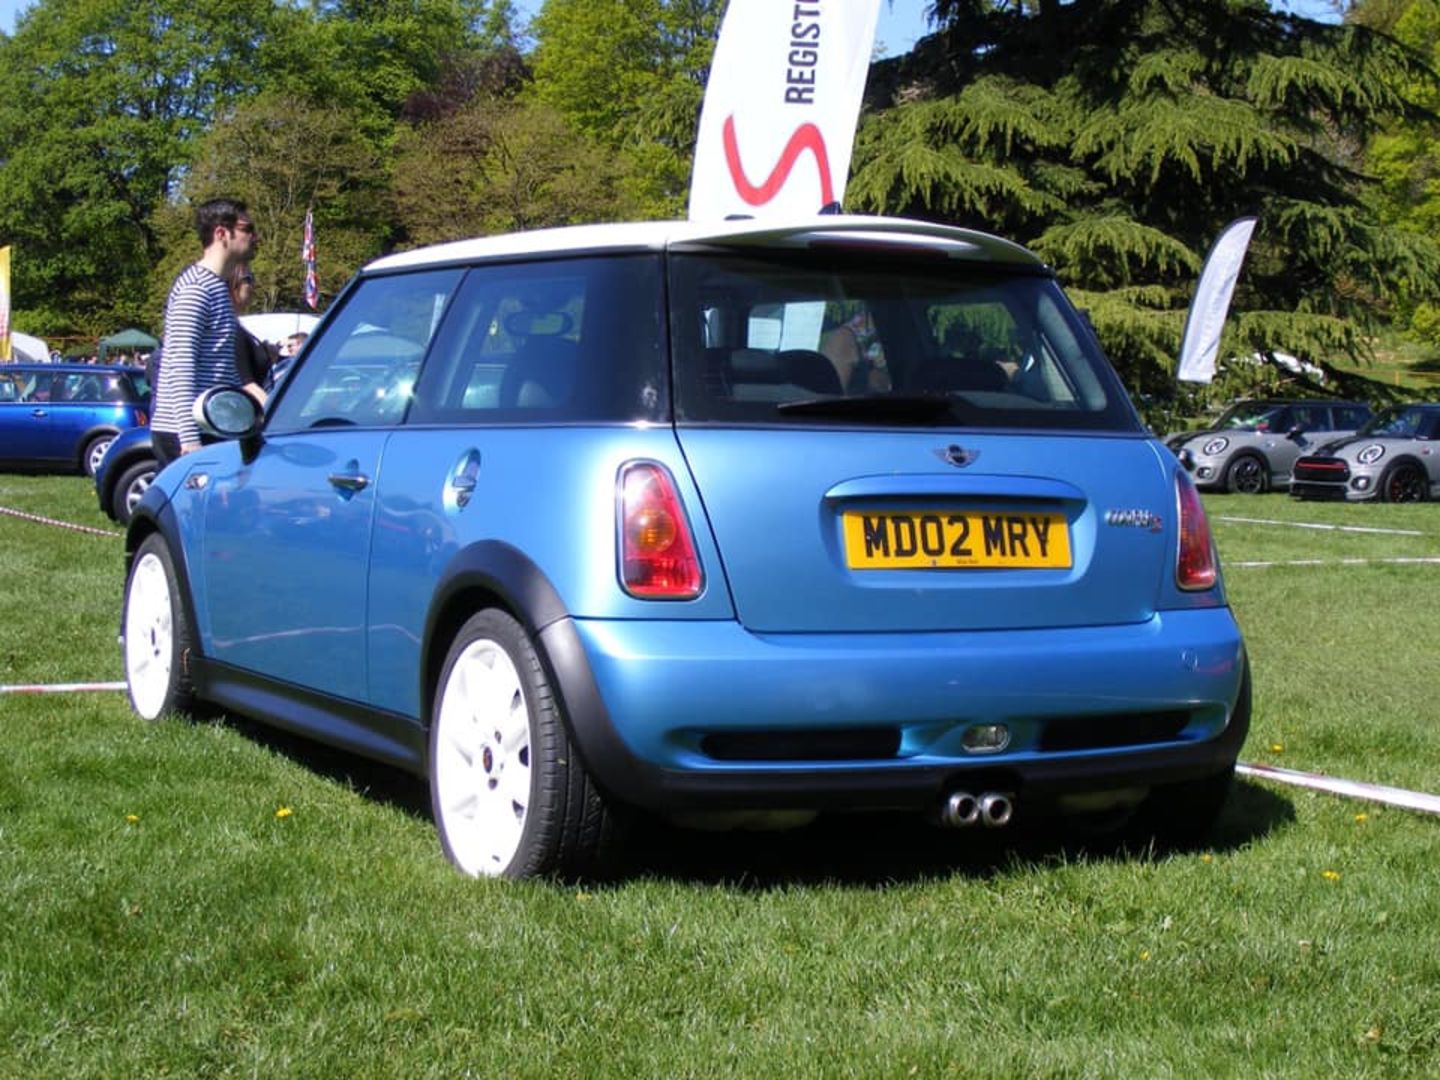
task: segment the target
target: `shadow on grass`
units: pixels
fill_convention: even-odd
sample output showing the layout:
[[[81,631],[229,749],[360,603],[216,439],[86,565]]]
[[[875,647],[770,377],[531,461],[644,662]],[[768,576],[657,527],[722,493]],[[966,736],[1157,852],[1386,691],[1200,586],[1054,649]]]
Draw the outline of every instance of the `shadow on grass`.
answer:
[[[428,786],[424,781],[401,769],[276,728],[237,714],[222,713],[211,718],[254,742],[328,780],[346,787],[371,800],[419,817],[430,818],[431,813]]]
[[[742,832],[707,833],[655,825],[647,827],[632,873],[678,881],[767,889],[798,883],[874,887],[960,875],[982,879],[1019,865],[1165,858],[1171,852],[1133,841],[1116,830],[1088,832],[1062,822],[1046,821],[999,830],[976,828],[960,831],[939,828],[912,814],[826,815],[803,829],[772,833]],[[1206,840],[1185,850],[1221,853],[1245,847],[1294,819],[1293,804],[1278,793],[1238,780],[1216,825]]]
[[[1164,858],[1167,852],[1131,842],[1117,832],[1087,832],[1049,821],[992,831],[977,827],[961,831],[940,828],[910,813],[825,814],[808,826],[784,831],[735,830],[712,832],[676,827],[639,814],[627,830],[617,884],[643,878],[761,890],[796,885],[882,886],[962,875],[982,879],[1018,865]],[[247,738],[364,797],[427,820],[432,817],[426,782],[404,771],[239,716],[225,715],[218,719]],[[1247,846],[1294,819],[1293,803],[1268,788],[1238,778],[1218,822],[1207,838],[1193,849],[1221,853]]]

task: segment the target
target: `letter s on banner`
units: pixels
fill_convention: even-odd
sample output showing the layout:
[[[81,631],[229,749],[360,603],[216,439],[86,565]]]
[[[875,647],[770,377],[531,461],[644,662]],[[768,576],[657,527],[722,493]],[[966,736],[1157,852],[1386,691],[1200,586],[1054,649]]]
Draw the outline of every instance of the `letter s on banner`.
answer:
[[[1213,379],[1221,337],[1232,295],[1257,219],[1252,216],[1237,219],[1226,226],[1212,247],[1202,271],[1188,314],[1181,345],[1177,374],[1178,380],[1208,383]]]
[[[706,89],[697,139],[688,215],[691,220],[717,220],[733,214],[769,217],[811,215],[843,197],[881,0],[814,0],[780,4],[771,0],[730,0],[721,28]]]
[[[743,169],[732,116],[726,118],[723,130],[725,158],[733,189],[747,203],[753,206],[762,206],[770,202],[784,185],[797,159],[803,151],[808,150],[814,155],[819,173],[820,207],[835,201],[833,182],[823,134],[814,124],[805,123],[793,133],[783,149],[780,160],[764,182],[758,186],[751,184]]]

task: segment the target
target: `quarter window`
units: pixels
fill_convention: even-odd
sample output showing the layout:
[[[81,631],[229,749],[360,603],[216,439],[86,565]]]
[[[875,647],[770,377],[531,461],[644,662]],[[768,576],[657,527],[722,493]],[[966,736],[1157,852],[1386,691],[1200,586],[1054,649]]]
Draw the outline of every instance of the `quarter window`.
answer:
[[[668,389],[664,371],[659,258],[651,254],[562,259],[519,264],[488,264],[470,269],[432,352],[418,386],[408,424],[516,424],[661,420],[668,415]]]

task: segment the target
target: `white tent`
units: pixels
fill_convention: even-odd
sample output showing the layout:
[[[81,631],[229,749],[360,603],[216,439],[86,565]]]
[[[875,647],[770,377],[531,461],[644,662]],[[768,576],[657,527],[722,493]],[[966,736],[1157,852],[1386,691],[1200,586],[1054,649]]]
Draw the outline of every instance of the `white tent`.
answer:
[[[17,361],[43,362],[49,359],[50,351],[47,343],[43,339],[15,331],[10,333],[12,358]]]
[[[318,317],[312,314],[296,312],[271,312],[273,313],[247,314],[239,316],[240,323],[253,335],[262,341],[278,344],[293,334],[299,332],[310,332],[318,321]]]

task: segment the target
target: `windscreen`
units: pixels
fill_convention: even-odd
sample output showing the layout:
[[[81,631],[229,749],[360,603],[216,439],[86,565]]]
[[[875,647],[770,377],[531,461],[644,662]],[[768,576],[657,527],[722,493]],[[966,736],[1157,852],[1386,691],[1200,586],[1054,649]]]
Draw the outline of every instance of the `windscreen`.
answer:
[[[966,264],[918,249],[902,254],[829,250],[675,254],[670,261],[670,317],[679,423],[873,424],[1136,431],[1141,427],[1121,386],[1089,332],[1052,278],[1040,271],[994,264]]]

